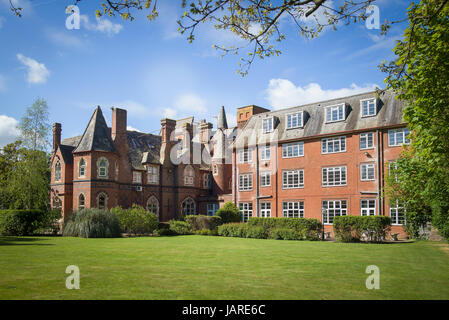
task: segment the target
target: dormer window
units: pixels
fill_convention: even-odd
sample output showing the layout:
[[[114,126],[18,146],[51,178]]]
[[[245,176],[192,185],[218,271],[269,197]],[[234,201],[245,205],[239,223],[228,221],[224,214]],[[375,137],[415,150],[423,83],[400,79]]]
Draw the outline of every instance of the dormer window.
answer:
[[[345,120],[345,104],[340,104],[338,105],[326,107],[326,121],[327,123],[340,121]]]
[[[370,98],[372,99],[365,99],[360,101],[361,105],[362,113],[362,117],[376,116],[376,99],[374,98]]]
[[[289,114],[286,116],[287,128],[288,129],[290,129],[303,127],[303,112],[299,112],[295,113]]]
[[[273,131],[274,125],[274,121],[273,117],[269,117],[271,118],[263,119],[263,133],[268,133]]]
[[[148,166],[147,169],[147,183],[150,184],[158,184],[159,182],[159,168],[156,166]]]

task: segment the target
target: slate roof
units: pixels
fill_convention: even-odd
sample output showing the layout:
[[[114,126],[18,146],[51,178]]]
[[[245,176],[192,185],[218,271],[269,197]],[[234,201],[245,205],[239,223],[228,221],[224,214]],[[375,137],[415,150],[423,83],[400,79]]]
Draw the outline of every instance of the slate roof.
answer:
[[[111,152],[116,152],[114,145],[111,138],[110,129],[107,125],[103,115],[100,107],[98,106],[95,110],[83,135],[79,143],[74,152],[98,151]]]
[[[277,141],[280,142],[295,139],[299,139],[322,135],[381,127],[405,124],[402,114],[405,102],[395,99],[395,95],[392,91],[387,91],[380,94],[377,101],[377,113],[375,116],[361,117],[362,108],[360,100],[370,98],[376,98],[376,91],[361,94],[319,102],[313,103],[291,108],[256,114],[249,119],[244,128],[237,137],[234,145],[239,148],[248,145],[247,141],[249,135],[253,135],[249,141],[255,141],[266,138],[268,141],[270,134],[263,134],[263,119],[271,117],[274,117],[274,127],[278,134]],[[347,115],[345,120],[331,123],[325,123],[325,107],[345,103],[346,107]],[[304,111],[305,122],[303,128],[287,129],[286,116],[291,113],[299,112]]]
[[[135,131],[127,131],[127,139],[129,147],[129,153],[128,153],[130,161],[134,169],[141,170],[145,170],[144,164],[148,163],[153,164],[160,164],[160,160],[161,136],[151,134],[147,134]]]
[[[65,164],[72,164],[73,162],[73,155],[72,153],[75,148],[74,146],[60,144],[59,147],[63,160]]]
[[[228,126],[224,106],[222,106],[220,112],[218,119],[217,126],[218,129],[228,129]]]

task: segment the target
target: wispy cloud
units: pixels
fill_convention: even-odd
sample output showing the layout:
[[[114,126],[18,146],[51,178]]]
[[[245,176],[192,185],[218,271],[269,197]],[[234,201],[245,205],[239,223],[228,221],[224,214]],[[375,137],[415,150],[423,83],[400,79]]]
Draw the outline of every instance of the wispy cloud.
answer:
[[[107,34],[108,36],[112,36],[118,34],[123,28],[123,26],[119,24],[112,23],[111,21],[106,18],[98,18],[96,19],[96,23],[91,23],[88,16],[86,15],[81,15],[80,18],[82,26],[91,31],[95,31]]]
[[[27,82],[33,84],[41,84],[46,82],[50,74],[50,72],[43,63],[39,63],[39,62],[31,58],[25,56],[18,52],[17,57],[20,62],[27,67]]]
[[[68,47],[78,48],[82,48],[86,46],[86,41],[76,36],[73,31],[65,30],[67,31],[61,31],[49,30],[51,31],[47,31],[47,35],[50,40],[51,41],[56,44],[61,45]]]
[[[323,89],[318,83],[311,83],[303,87],[297,86],[287,79],[271,79],[266,90],[267,95],[266,98],[271,106],[275,109],[279,109],[296,106],[336,98],[357,94],[374,90],[378,86],[374,84],[368,84],[361,86],[359,86],[353,83],[348,88],[332,89]]]
[[[381,36],[374,34],[368,33],[368,36],[374,43],[362,49],[356,51],[351,54],[347,55],[344,59],[349,60],[373,53],[378,52],[381,50],[388,50],[392,51],[395,46],[397,41],[401,39],[401,35],[393,35],[388,37],[386,36]]]
[[[17,129],[18,122],[17,120],[11,117],[9,117],[5,115],[0,115],[0,147],[2,147],[9,143],[13,142],[20,136],[20,132],[18,128]]]

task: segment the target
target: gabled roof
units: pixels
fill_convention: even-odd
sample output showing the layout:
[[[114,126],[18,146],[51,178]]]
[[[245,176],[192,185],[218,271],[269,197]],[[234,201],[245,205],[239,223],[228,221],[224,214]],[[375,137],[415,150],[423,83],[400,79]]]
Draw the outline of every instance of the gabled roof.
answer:
[[[74,146],[64,145],[60,144],[58,147],[61,153],[63,160],[65,164],[72,164],[73,162],[73,155],[72,153],[75,148]]]
[[[77,147],[73,152],[99,151],[110,152],[114,152],[116,151],[110,136],[110,130],[107,125],[103,115],[100,107],[98,106],[95,110],[85,131]]]

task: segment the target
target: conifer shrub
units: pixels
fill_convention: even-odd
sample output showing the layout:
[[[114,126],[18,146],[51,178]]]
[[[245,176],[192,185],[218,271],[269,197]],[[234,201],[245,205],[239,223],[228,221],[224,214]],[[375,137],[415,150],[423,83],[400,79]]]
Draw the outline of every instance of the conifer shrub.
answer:
[[[94,208],[83,209],[73,212],[65,221],[63,227],[63,236],[68,236],[88,238],[108,238],[121,237],[119,220],[117,218],[114,213],[107,210]]]
[[[215,216],[220,217],[223,224],[236,222],[240,222],[242,221],[242,217],[240,211],[237,206],[236,206],[231,202],[230,201],[225,203],[223,207],[219,209],[218,210],[215,214]]]

